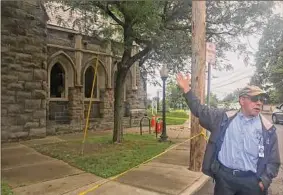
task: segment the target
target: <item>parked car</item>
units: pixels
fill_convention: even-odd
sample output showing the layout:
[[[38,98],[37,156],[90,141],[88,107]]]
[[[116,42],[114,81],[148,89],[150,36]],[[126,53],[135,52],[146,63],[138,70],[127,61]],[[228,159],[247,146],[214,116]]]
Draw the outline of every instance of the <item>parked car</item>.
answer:
[[[274,124],[283,123],[283,102],[281,105],[277,106],[275,110],[273,111],[272,116],[272,120]]]

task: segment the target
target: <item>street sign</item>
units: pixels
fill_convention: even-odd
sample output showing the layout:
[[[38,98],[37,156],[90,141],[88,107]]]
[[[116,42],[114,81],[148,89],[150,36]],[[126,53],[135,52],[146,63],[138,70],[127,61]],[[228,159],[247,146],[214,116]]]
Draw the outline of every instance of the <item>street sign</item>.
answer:
[[[211,64],[215,64],[216,58],[216,48],[215,44],[211,42],[207,42],[206,45],[206,62],[210,63]]]

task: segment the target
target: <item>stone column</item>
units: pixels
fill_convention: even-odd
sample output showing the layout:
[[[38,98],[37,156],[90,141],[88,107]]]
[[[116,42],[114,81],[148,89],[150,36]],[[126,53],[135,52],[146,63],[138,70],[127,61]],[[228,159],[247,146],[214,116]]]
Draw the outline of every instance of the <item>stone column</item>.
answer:
[[[139,124],[140,119],[145,115],[146,111],[145,103],[146,93],[145,89],[141,80],[140,70],[137,70],[136,73],[136,78],[137,78],[136,82],[137,86],[137,90],[131,90],[129,93],[129,101],[131,105],[131,126],[138,126]]]
[[[76,75],[75,79],[76,77],[75,83],[76,85],[80,85],[82,84],[81,81],[81,75],[82,63],[83,53],[81,52],[82,46],[82,35],[78,34],[79,35],[75,35],[75,47],[76,51],[75,52],[75,59],[76,69],[75,73]]]
[[[114,120],[114,90],[109,88],[108,88],[103,92],[103,96],[102,100],[103,100],[100,105],[100,109],[102,117],[102,121],[101,126],[102,129],[113,128]]]
[[[137,61],[132,65],[131,70],[132,68],[131,72],[132,70],[132,88],[133,90],[137,90],[137,69],[139,65],[138,66],[138,61]],[[132,50],[132,55],[134,55],[138,53],[138,47],[135,45]]]
[[[84,121],[83,111],[84,111],[83,97],[82,90],[83,87],[81,86],[76,86],[74,87],[70,87],[69,90],[69,104],[68,109],[69,107],[69,113],[71,122],[71,126],[73,130],[82,130],[82,126]]]
[[[107,56],[105,62],[106,60],[107,77],[108,81],[107,79],[107,84],[106,88],[111,88],[112,86],[112,81],[113,83],[112,78],[113,80],[112,75],[112,57],[113,53],[111,47],[112,47],[111,45],[111,41],[109,41],[107,42],[107,46],[106,50],[107,54],[110,54],[110,56]]]

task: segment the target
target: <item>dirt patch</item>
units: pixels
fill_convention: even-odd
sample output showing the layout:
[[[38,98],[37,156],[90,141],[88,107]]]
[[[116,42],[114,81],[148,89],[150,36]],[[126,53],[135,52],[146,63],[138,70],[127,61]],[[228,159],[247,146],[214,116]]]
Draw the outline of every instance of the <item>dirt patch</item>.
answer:
[[[44,144],[52,143],[56,143],[61,142],[66,140],[63,140],[55,136],[51,136],[44,138],[40,139],[36,139],[20,142],[23,144],[27,146],[39,145]]]
[[[59,139],[60,137],[60,139],[69,141],[72,140],[78,140],[82,141],[84,136],[84,133],[82,132],[80,133],[78,133],[66,134],[58,136]],[[111,130],[105,130],[103,131],[88,131],[87,134],[87,138],[91,137],[96,136],[111,135],[113,131]]]

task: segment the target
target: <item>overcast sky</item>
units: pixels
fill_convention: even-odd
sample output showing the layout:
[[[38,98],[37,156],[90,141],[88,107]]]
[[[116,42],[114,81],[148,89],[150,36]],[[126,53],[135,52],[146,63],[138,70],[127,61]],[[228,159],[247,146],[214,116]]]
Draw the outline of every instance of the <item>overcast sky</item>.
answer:
[[[222,99],[228,94],[234,92],[238,88],[242,88],[249,83],[250,79],[254,73],[256,67],[249,65],[245,65],[243,58],[238,58],[237,53],[227,52],[227,58],[232,65],[234,70],[228,71],[222,71],[220,72],[212,69],[212,76],[214,77],[211,81],[211,92],[217,95],[218,98]],[[254,36],[244,37],[244,41],[250,45],[248,49],[254,53],[258,50],[258,45],[259,37]],[[148,83],[147,88],[148,98],[151,98],[157,96],[157,91],[162,89],[160,87],[156,87]],[[277,6],[276,13],[281,13],[283,16],[283,3],[281,2],[280,6]],[[251,60],[249,61],[253,63],[253,56],[249,56]],[[161,77],[158,74],[157,77]]]
[[[228,94],[234,91],[235,89],[244,87],[250,80],[250,79],[254,72],[255,68],[254,66],[249,65],[245,65],[244,61],[243,63],[243,58],[238,58],[238,57],[237,53],[227,52],[227,58],[232,65],[233,66],[233,70],[227,71],[217,71],[213,69],[212,70],[212,75],[213,77],[211,81],[211,92],[217,95],[217,97],[222,99],[223,98]],[[157,95],[157,91],[162,89],[163,88],[153,86],[149,83],[147,84],[148,88],[147,93],[148,91],[148,97],[151,98]],[[249,37],[249,41],[251,45],[254,49],[257,49],[258,41],[259,40],[253,37]],[[252,56],[250,56],[251,58],[251,62],[253,61]],[[161,79],[160,82],[161,84]]]

